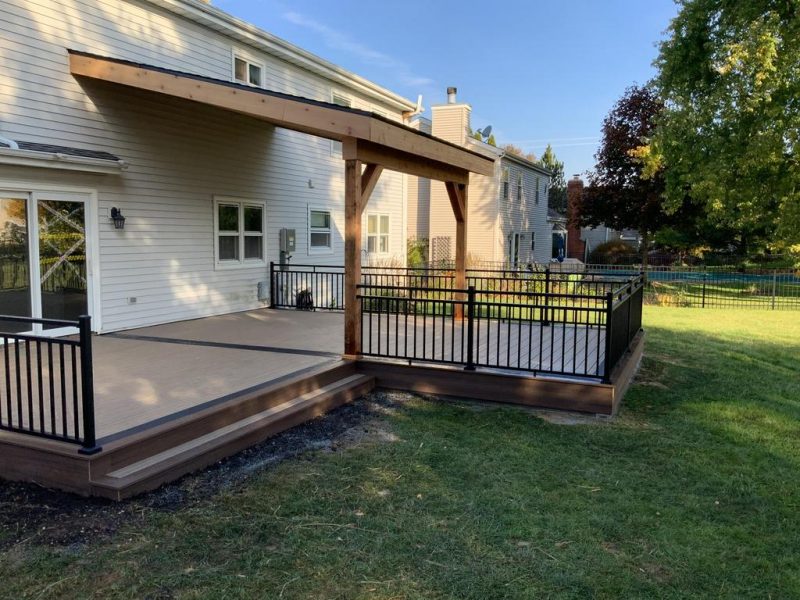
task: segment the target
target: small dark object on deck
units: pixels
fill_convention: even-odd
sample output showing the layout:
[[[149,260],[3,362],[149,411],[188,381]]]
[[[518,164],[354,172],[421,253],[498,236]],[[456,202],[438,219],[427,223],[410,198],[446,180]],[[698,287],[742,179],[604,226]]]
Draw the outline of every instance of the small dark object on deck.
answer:
[[[314,305],[312,293],[309,289],[299,291],[297,294],[296,304],[297,310],[314,310]]]

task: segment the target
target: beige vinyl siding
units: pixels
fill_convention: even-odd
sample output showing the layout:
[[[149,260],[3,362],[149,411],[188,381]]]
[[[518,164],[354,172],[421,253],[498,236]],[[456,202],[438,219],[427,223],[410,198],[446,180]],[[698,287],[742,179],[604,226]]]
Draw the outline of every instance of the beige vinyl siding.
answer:
[[[519,259],[521,263],[549,261],[551,252],[550,227],[547,222],[547,176],[512,159],[502,158],[502,165],[509,169],[510,190],[508,199],[502,198],[502,187],[498,191],[498,204],[499,208],[498,223],[498,241],[497,248],[499,252],[498,260],[505,263],[509,261],[509,237],[515,233],[521,234]],[[521,173],[523,180],[523,193],[521,203],[517,197],[518,178]],[[531,252],[531,233],[535,233],[535,252]],[[536,192],[538,186],[540,202],[536,203]]]
[[[430,234],[430,198],[431,180],[412,176],[407,176],[407,234],[409,238],[428,239]],[[431,133],[431,123],[426,119],[416,119],[410,123],[410,127],[426,133]]]
[[[98,82],[76,80],[69,74],[66,49],[71,48],[231,80],[233,50],[243,44],[140,0],[5,0],[0,6],[0,59],[4,67],[0,84],[0,135],[22,140],[109,151],[126,161],[130,167],[118,175],[98,176],[46,169],[0,167],[0,189],[4,181],[25,181],[92,188],[98,192],[103,329],[107,331],[259,307],[256,284],[267,279],[267,266],[219,270],[214,264],[213,194],[266,202],[266,260],[278,260],[278,230],[284,226],[297,231],[297,251],[292,262],[343,263],[343,161],[330,156],[330,141],[280,129],[233,113]],[[341,86],[253,48],[245,48],[264,65],[265,85],[271,89],[325,101]],[[404,257],[404,176],[384,172],[368,208],[391,214],[392,249]],[[308,205],[331,207],[334,251],[331,255],[307,257]],[[391,119],[401,120],[398,109],[350,90],[354,107],[380,111]],[[116,231],[107,216],[111,206],[121,207],[127,219],[124,231]]]

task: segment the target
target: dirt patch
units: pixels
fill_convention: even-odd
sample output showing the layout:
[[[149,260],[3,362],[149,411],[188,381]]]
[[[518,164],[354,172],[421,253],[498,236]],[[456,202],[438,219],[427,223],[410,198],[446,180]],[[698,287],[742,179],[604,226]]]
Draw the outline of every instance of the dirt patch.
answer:
[[[26,483],[0,483],[0,550],[4,550],[6,559],[16,552],[15,546],[27,543],[61,548],[65,553],[80,553],[88,543],[109,537],[124,525],[142,523],[152,512],[169,512],[204,500],[222,491],[241,485],[250,477],[284,461],[309,451],[331,452],[366,443],[387,443],[398,440],[388,427],[385,416],[399,410],[414,395],[376,391],[353,403],[341,407],[325,415],[277,435],[197,473],[188,475],[159,489],[124,502],[116,503],[102,499],[84,498]]]

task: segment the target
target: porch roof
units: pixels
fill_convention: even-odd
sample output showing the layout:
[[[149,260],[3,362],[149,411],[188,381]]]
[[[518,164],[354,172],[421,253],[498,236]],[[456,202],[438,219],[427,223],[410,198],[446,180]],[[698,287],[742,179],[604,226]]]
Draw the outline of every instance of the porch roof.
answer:
[[[477,152],[450,143],[373,113],[245,85],[129,61],[69,50],[70,71],[75,76],[95,79],[185,99],[248,115],[280,127],[346,143],[346,158],[365,158],[364,162],[380,165],[388,169],[439,180],[467,183],[469,174],[493,175],[493,161]]]

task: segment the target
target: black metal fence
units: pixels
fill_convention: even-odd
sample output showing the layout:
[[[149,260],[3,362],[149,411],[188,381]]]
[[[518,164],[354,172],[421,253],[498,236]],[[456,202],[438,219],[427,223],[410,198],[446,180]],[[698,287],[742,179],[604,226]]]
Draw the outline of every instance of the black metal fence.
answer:
[[[487,368],[598,379],[610,383],[612,372],[641,329],[642,319],[643,277],[637,276],[623,283],[592,281],[592,288],[581,293],[511,290],[479,290],[472,284],[466,290],[373,284],[360,284],[358,298],[360,303],[362,354],[367,356],[463,366],[467,370]]]
[[[728,267],[647,266],[644,303],[654,305],[703,308],[754,308],[772,310],[800,310],[800,271],[789,269],[768,269]],[[618,265],[586,265],[586,272],[610,279],[627,277],[640,272],[637,267]]]
[[[0,362],[0,429],[81,445],[80,453],[91,454],[100,450],[96,443],[91,329],[89,316],[81,316],[78,321],[52,320],[0,315],[0,338],[2,342]],[[48,328],[75,327],[78,335],[59,338],[19,331],[21,326]]]

